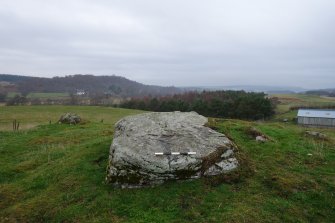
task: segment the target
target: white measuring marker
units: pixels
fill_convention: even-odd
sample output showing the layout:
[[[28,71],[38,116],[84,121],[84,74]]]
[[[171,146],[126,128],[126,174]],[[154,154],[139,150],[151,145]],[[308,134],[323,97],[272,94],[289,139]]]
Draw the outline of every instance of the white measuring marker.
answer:
[[[155,152],[155,155],[196,155],[196,152]]]

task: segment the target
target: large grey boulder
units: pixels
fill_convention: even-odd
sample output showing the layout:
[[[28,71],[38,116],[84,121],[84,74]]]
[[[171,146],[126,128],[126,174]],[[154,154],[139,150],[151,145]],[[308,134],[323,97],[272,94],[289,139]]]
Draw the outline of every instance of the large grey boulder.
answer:
[[[148,113],[126,117],[115,124],[115,128],[114,139],[110,149],[109,163],[107,171],[107,181],[117,186],[126,187],[138,187],[159,184],[167,180],[190,179],[198,178],[202,176],[210,176],[224,174],[238,167],[238,162],[234,155],[236,148],[232,142],[224,135],[204,126],[208,121],[208,119],[194,112],[166,112],[164,113]],[[183,154],[190,152],[197,153],[192,155],[170,155],[175,152],[179,152]],[[155,155],[155,153],[164,153],[164,155]]]

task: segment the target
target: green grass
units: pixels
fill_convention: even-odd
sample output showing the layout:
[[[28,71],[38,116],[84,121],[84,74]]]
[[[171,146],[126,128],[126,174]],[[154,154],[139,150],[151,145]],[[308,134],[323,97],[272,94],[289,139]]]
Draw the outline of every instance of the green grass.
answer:
[[[35,98],[42,99],[57,99],[68,98],[69,96],[69,94],[67,93],[56,93],[58,92],[50,93],[41,93],[37,92],[35,93],[29,93],[27,96],[27,98],[31,98],[31,99]],[[9,92],[7,96],[8,98],[12,98],[16,95],[20,95],[20,93],[16,92]]]
[[[83,106],[10,106],[6,107],[2,106],[0,109],[0,130],[12,130],[12,123],[15,118],[20,124],[20,129],[29,129],[38,125],[45,124],[49,124],[49,120],[52,123],[56,123],[59,119],[61,115],[67,112],[71,112],[76,113],[86,120],[94,122],[100,122],[102,119],[104,123],[111,124],[115,123],[119,119],[125,115],[130,115],[135,114],[140,112],[135,110],[120,109],[116,109],[109,107]]]
[[[51,99],[58,98],[68,98],[69,96],[69,94],[67,93],[31,93],[26,97],[31,98],[38,98],[43,99],[43,98],[47,99],[47,98]]]
[[[7,124],[14,118],[25,123],[35,123],[40,126],[16,132],[8,131],[0,131],[0,221],[17,222],[335,222],[335,151],[334,146],[335,130],[325,129],[320,130],[328,135],[329,141],[321,141],[307,137],[303,134],[304,129],[289,123],[268,122],[260,123],[232,120],[217,120],[215,127],[232,138],[239,147],[240,153],[248,160],[249,175],[243,175],[240,180],[233,183],[212,184],[210,180],[204,179],[191,181],[171,182],[153,188],[131,189],[116,189],[104,183],[109,150],[113,134],[113,124],[123,116],[140,113],[142,111],[99,107],[33,106],[19,107],[0,107],[0,125]],[[68,111],[75,112],[81,115],[88,122],[78,125],[63,125],[55,123],[61,114]],[[253,126],[273,140],[265,143],[258,143],[246,133],[248,126]],[[52,124],[48,124],[48,119],[52,119]]]

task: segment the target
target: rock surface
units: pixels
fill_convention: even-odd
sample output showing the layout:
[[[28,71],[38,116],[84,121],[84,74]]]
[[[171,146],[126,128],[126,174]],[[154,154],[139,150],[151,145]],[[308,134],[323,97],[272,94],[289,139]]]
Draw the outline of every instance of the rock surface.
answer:
[[[256,139],[256,141],[261,142],[265,142],[268,140],[263,136],[258,136],[254,139]]]
[[[115,132],[113,142],[110,149],[109,163],[107,176],[106,180],[115,186],[128,187],[138,187],[159,184],[167,180],[190,179],[198,178],[202,176],[212,176],[226,173],[238,167],[238,162],[234,155],[236,149],[233,143],[224,135],[204,126],[208,120],[204,117],[194,112],[170,112],[160,113],[148,113],[126,117],[115,124]],[[169,154],[172,152],[179,152],[183,153],[192,152],[197,152],[193,155],[155,155],[155,153],[162,153]]]
[[[323,139],[327,139],[327,135],[319,132],[313,131],[305,131],[305,134],[311,136],[315,137],[316,138]]]
[[[76,124],[80,123],[81,119],[77,114],[69,113],[65,113],[67,114],[62,115],[59,120],[58,122],[61,123],[72,124]]]

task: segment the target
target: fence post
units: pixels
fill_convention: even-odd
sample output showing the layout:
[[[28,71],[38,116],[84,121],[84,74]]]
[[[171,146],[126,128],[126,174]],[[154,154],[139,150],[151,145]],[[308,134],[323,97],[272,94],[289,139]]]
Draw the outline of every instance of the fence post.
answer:
[[[18,121],[15,119],[13,121],[12,128],[13,126],[13,131],[15,131],[19,130],[20,122],[16,122]]]

